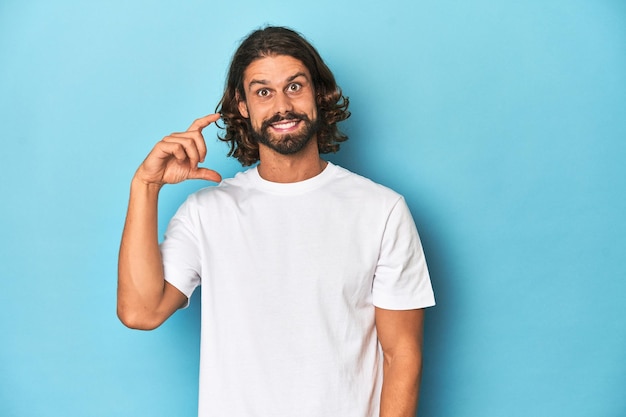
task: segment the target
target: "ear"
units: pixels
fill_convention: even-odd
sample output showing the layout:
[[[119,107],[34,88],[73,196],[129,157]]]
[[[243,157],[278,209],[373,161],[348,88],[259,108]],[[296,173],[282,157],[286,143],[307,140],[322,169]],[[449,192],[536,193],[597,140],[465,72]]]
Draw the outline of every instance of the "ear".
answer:
[[[245,118],[249,118],[249,115],[247,105],[245,101],[246,100],[239,100],[238,103],[238,109],[241,115]]]
[[[241,115],[245,118],[249,118],[249,115],[247,105],[244,98],[243,100],[242,98],[238,91],[235,94],[235,98],[237,101],[238,105],[238,109]]]

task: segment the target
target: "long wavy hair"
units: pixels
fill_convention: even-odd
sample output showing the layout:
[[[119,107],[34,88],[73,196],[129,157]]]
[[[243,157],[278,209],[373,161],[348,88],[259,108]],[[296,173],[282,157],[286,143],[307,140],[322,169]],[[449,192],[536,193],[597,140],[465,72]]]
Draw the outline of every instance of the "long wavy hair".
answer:
[[[243,84],[244,71],[254,60],[264,57],[276,55],[286,55],[300,60],[310,72],[316,97],[317,111],[320,126],[317,135],[319,152],[323,154],[339,151],[340,143],[349,138],[338,130],[337,123],[346,119],[351,115],[348,109],[349,99],[343,95],[332,73],[313,46],[295,31],[284,27],[267,27],[252,32],[239,46],[232,59],[223,96],[217,107],[217,112],[221,113],[225,132],[224,136],[217,135],[219,139],[230,144],[229,156],[237,158],[243,166],[250,166],[259,160],[259,146],[251,134],[252,128],[249,120],[241,115],[238,106],[240,100],[245,100],[245,92]]]

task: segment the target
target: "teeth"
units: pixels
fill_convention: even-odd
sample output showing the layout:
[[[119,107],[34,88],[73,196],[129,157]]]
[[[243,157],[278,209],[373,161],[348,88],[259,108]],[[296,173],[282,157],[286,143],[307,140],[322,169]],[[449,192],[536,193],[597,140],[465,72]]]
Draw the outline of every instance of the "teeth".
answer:
[[[294,127],[297,123],[297,121],[288,121],[286,122],[281,122],[273,124],[274,127],[280,129],[288,129]]]

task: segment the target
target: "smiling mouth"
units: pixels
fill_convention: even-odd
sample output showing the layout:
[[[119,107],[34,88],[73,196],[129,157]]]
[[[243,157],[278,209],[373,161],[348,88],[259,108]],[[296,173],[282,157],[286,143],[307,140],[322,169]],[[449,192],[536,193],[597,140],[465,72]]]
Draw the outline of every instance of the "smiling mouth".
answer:
[[[298,119],[291,119],[287,120],[282,120],[278,122],[274,123],[271,124],[271,126],[274,130],[281,131],[287,131],[291,130],[297,126],[300,122],[300,120]]]

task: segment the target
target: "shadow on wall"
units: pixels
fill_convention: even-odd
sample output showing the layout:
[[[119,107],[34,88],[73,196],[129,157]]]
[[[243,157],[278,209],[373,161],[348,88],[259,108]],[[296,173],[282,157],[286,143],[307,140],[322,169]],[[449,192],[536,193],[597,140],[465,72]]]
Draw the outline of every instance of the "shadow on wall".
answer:
[[[422,383],[420,396],[419,415],[432,416],[438,415],[436,399],[440,401],[445,398],[445,370],[452,361],[448,354],[452,341],[449,338],[449,330],[453,324],[452,311],[446,306],[453,305],[456,298],[452,287],[451,272],[447,267],[450,255],[435,229],[427,226],[429,219],[418,216],[415,220],[420,230],[420,235],[426,255],[437,305],[431,308],[427,309],[425,319],[424,344],[424,357]]]

